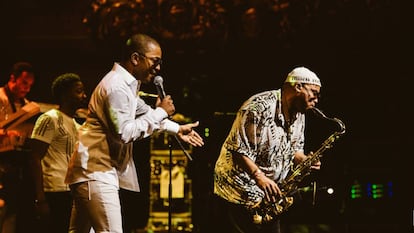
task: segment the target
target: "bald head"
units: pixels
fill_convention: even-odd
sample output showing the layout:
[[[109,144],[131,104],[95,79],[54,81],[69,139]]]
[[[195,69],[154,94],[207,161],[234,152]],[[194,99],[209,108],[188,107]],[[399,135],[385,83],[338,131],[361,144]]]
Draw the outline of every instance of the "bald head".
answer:
[[[153,46],[160,47],[159,43],[153,38],[147,35],[143,34],[135,34],[128,38],[124,45],[122,55],[122,60],[124,61],[129,59],[131,54],[135,52],[137,52],[141,54],[145,54],[149,51],[151,46]]]

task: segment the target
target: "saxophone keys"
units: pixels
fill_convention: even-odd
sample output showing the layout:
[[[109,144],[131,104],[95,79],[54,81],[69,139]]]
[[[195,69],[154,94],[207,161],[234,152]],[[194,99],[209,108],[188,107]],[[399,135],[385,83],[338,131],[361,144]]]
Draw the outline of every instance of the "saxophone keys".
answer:
[[[261,224],[263,219],[262,216],[256,213],[257,214],[253,215],[253,222],[256,224]]]
[[[277,215],[281,214],[283,211],[283,206],[279,204],[275,204],[274,209],[274,214]]]
[[[289,206],[293,204],[293,197],[287,197],[286,196],[285,201],[288,205],[286,206]]]
[[[268,214],[266,214],[264,218],[266,222],[268,222],[272,220],[274,218]]]

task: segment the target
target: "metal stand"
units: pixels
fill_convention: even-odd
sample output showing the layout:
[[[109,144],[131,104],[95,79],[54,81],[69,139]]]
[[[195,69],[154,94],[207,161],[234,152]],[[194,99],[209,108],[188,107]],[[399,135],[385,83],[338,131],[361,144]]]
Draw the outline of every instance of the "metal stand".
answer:
[[[172,228],[172,168],[173,164],[172,157],[172,149],[171,138],[170,136],[168,140],[169,142],[169,176],[168,201],[168,232],[170,233]]]
[[[168,232],[171,233],[172,231],[172,200],[172,166],[173,168],[172,152],[173,148],[172,147],[171,136],[168,137],[169,157],[169,175],[168,194],[168,203],[169,201],[168,208]],[[192,161],[192,157],[187,152],[181,142],[178,138],[177,135],[174,135],[174,137],[176,141],[180,147],[183,152],[189,160],[190,161]]]

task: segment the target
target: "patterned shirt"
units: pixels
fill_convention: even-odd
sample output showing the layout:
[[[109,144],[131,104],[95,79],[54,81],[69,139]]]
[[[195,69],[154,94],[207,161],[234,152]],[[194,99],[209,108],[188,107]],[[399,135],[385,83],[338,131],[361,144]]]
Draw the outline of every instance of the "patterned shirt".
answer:
[[[44,191],[48,192],[69,191],[69,187],[64,181],[69,161],[75,147],[74,146],[78,137],[77,130],[80,126],[75,120],[74,118],[70,117],[56,109],[52,109],[44,113],[37,119],[31,138],[39,140],[49,144],[46,154],[42,159],[43,181],[44,187]]]
[[[236,164],[232,155],[233,151],[248,157],[257,164],[262,171],[270,178],[278,182],[282,181],[287,175],[291,167],[295,151],[303,151],[304,143],[305,117],[304,113],[297,113],[295,120],[291,125],[287,126],[281,108],[281,89],[277,90],[267,91],[254,95],[244,102],[237,114],[231,130],[222,146],[220,154],[216,162],[214,176],[214,193],[223,198],[233,203],[247,205],[253,205],[258,202],[264,197],[264,193],[256,184],[255,180],[246,172]]]

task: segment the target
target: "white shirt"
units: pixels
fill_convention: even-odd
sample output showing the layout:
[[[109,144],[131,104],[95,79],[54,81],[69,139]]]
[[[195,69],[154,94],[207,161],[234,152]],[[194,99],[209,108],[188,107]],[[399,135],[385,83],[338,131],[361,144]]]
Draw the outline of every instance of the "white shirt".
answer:
[[[79,142],[69,165],[66,181],[69,184],[91,180],[97,180],[133,191],[139,191],[139,185],[132,154],[133,141],[150,136],[154,132],[160,130],[164,130],[171,133],[177,133],[179,128],[178,124],[167,119],[168,115],[162,108],[153,109],[138,97],[139,83],[130,73],[117,63],[115,63],[112,69],[100,82],[92,93],[88,108],[88,116],[85,122],[81,127],[79,131]]]

